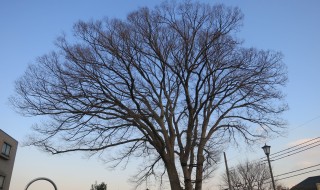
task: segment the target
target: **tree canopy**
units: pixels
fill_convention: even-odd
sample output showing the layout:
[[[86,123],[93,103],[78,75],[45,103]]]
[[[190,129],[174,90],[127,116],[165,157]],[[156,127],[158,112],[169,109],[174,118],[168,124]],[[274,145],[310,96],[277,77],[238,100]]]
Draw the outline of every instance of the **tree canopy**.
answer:
[[[164,166],[160,176],[167,175],[172,189],[200,190],[204,179],[212,172],[218,157],[219,149],[216,143],[221,143],[221,138],[238,141],[241,136],[247,142],[256,140],[280,129],[284,124],[280,114],[287,109],[281,90],[287,79],[286,69],[280,52],[243,47],[242,41],[237,38],[236,34],[242,24],[243,15],[238,8],[185,1],[181,3],[166,2],[152,9],[141,8],[128,14],[127,19],[107,19],[86,22],[80,21],[73,26],[75,39],[62,36],[57,39],[57,49],[39,58],[16,83],[16,94],[10,99],[20,113],[31,116],[45,116],[48,120],[35,126],[35,134],[29,143],[54,154],[76,151],[84,151],[101,152],[115,148],[121,152],[109,157],[117,163],[127,161],[133,157],[144,157],[149,160],[136,178],[139,183],[148,176],[157,174],[155,169],[159,164]]]
[[[103,181],[101,184],[97,184],[97,182],[94,182],[96,183],[91,185],[91,189],[89,190],[107,190],[107,183],[106,185]]]

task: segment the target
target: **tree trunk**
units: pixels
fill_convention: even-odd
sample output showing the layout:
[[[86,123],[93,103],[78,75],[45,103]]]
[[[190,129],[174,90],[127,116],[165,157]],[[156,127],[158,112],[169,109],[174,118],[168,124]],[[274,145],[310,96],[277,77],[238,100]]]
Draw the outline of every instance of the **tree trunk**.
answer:
[[[183,190],[183,188],[181,186],[179,176],[177,172],[177,171],[174,161],[170,161],[172,162],[167,162],[166,165],[167,170],[170,183],[171,190]]]
[[[193,187],[190,177],[189,178],[185,178],[185,190],[193,190]]]
[[[191,179],[192,168],[189,168],[193,166],[189,166],[188,168],[188,157],[186,156],[184,156],[180,158],[181,165],[183,173],[184,178],[184,182],[185,190],[192,190],[193,188],[192,182]]]
[[[204,164],[203,148],[201,147],[199,147],[198,152],[197,158],[197,162],[196,177],[195,190],[200,190],[202,189],[203,173],[203,162]]]

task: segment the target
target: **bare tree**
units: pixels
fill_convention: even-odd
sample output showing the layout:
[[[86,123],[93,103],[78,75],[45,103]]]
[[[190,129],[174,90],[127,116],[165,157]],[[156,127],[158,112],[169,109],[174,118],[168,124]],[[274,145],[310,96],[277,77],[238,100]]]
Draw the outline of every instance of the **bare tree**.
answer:
[[[232,186],[234,190],[267,190],[272,189],[272,187],[270,181],[271,177],[270,176],[270,172],[268,168],[265,164],[263,164],[260,162],[252,162],[246,161],[246,162],[238,164],[230,173],[230,177],[231,185]],[[224,186],[228,186],[228,182],[226,174],[223,175],[223,180]]]
[[[240,163],[234,168],[229,172],[230,179],[233,190],[272,190],[273,188],[271,181],[270,171],[266,163],[261,162],[261,160],[259,161],[251,162],[247,160],[246,162]],[[289,189],[286,187],[278,181],[276,179],[276,190]],[[228,179],[226,174],[223,174],[222,178],[223,180],[223,186],[228,186]]]
[[[115,148],[122,151],[113,157],[114,161],[125,162],[134,156],[147,157],[151,160],[138,181],[155,173],[156,166],[163,164],[170,183],[171,189],[180,190],[202,189],[204,174],[209,174],[216,161],[216,144],[221,136],[236,140],[241,136],[248,142],[267,135],[270,131],[277,132],[284,124],[279,116],[286,109],[280,87],[286,83],[287,76],[281,53],[242,47],[242,43],[235,36],[242,23],[243,15],[239,9],[217,5],[210,5],[186,1],[182,3],[164,3],[154,9],[142,8],[129,14],[126,20],[112,19],[88,22],[78,22],[74,27],[75,38],[68,42],[64,35],[57,40],[57,50],[39,58],[37,62],[29,67],[24,76],[16,82],[16,95],[11,99],[16,108],[24,114],[34,116],[46,116],[50,119],[45,123],[35,127],[36,133],[30,143],[54,154],[76,151],[89,151],[98,152]]]

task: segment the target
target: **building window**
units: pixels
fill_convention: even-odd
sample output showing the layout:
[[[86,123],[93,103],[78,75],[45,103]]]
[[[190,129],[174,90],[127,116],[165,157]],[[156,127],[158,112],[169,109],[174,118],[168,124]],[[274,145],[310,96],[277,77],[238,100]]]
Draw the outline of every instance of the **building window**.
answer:
[[[0,175],[0,189],[3,189],[4,186],[5,176]]]
[[[11,149],[11,145],[7,144],[9,143],[4,142],[4,145],[3,143],[1,154],[5,155],[5,156],[9,157]]]

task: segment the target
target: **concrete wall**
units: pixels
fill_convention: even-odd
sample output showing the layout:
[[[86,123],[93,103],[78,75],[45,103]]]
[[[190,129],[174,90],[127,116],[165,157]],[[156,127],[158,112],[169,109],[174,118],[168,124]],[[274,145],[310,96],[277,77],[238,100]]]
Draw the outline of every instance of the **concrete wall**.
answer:
[[[12,173],[15,159],[18,143],[17,141],[0,129],[0,175],[5,177],[4,185],[2,190],[9,190]],[[6,143],[10,145],[11,147],[9,156],[4,155],[2,152],[2,150],[4,143]]]

